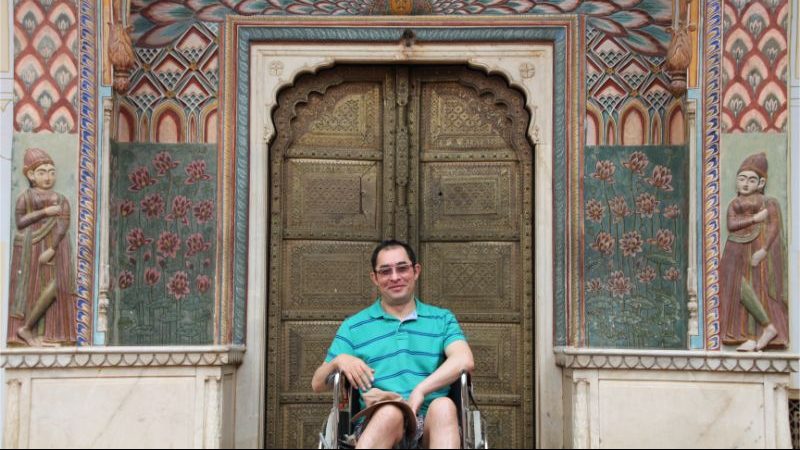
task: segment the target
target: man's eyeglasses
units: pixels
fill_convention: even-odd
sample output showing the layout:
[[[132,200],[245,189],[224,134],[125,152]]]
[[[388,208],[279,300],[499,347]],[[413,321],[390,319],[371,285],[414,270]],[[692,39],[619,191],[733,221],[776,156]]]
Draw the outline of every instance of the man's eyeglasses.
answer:
[[[405,276],[409,274],[412,270],[414,266],[407,264],[399,264],[393,267],[381,267],[375,271],[379,277],[386,278],[392,276],[392,273],[396,271],[399,276]]]

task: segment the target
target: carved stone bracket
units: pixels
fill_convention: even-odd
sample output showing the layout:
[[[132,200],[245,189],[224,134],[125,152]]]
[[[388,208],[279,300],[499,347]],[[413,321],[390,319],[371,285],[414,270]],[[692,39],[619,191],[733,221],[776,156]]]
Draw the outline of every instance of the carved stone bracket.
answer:
[[[129,84],[130,75],[135,63],[135,57],[130,33],[134,27],[126,26],[120,23],[114,23],[110,25],[110,32],[108,48],[108,57],[114,69],[114,79],[113,84],[114,90],[118,93],[123,93],[127,91]]]
[[[776,373],[788,373],[800,371],[800,360],[798,355],[785,353],[763,353],[751,354],[720,352],[690,351],[648,351],[563,348],[559,348],[555,350],[557,364],[563,368],[572,369],[649,370],[725,372]]]
[[[200,346],[196,347],[145,347],[85,348],[31,348],[4,350],[0,354],[0,368],[11,369],[119,367],[166,367],[189,366],[218,366],[239,365],[242,361],[245,349],[243,346]]]
[[[667,49],[666,62],[666,70],[671,79],[670,86],[670,90],[675,97],[680,97],[686,92],[687,86],[687,70],[691,63],[692,57],[692,42],[690,33],[696,30],[695,25],[689,23],[688,6],[689,1],[683,0],[678,0],[678,13],[673,15],[673,25],[666,30],[673,36]]]

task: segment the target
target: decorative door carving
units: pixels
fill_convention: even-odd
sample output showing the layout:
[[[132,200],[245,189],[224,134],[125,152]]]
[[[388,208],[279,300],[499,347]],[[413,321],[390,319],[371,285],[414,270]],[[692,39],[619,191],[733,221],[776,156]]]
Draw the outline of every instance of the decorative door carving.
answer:
[[[270,146],[270,245],[266,438],[268,447],[313,447],[331,398],[310,392],[311,376],[324,357],[340,320],[373,302],[376,294],[369,280],[369,258],[374,244],[387,237],[408,240],[419,251],[423,272],[419,285],[421,299],[452,310],[460,320],[475,354],[477,368],[474,377],[477,400],[488,420],[492,447],[532,447],[534,442],[532,216],[532,148],[525,135],[529,120],[522,95],[500,78],[462,67],[424,66],[343,66],[300,77],[293,87],[281,92],[274,118],[277,134]]]

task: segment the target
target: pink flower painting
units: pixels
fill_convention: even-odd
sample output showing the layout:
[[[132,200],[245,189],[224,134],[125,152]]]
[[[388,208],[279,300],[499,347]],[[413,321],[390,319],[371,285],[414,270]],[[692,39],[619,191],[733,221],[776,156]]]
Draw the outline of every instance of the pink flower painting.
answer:
[[[160,193],[154,193],[145,197],[141,202],[141,208],[145,215],[149,219],[153,219],[158,217],[164,212],[165,206],[165,202]]]
[[[196,279],[196,288],[198,292],[202,294],[208,291],[211,287],[211,283],[209,277],[205,275],[198,275]]]
[[[146,237],[142,228],[133,228],[127,233],[126,240],[128,244],[127,249],[126,249],[129,254],[135,252],[142,247],[151,243],[154,240]]]
[[[157,181],[156,179],[152,178],[147,168],[143,166],[141,166],[129,173],[128,177],[131,183],[128,189],[129,191],[136,192],[140,191],[143,189],[156,183]]]
[[[192,202],[186,196],[179,195],[174,198],[172,204],[172,209],[169,215],[166,216],[166,219],[170,221],[177,220],[181,221],[185,225],[189,224],[188,218],[188,214],[191,208]]]
[[[134,281],[134,277],[133,273],[127,270],[125,270],[119,273],[118,280],[118,285],[120,289],[127,289],[132,286]]]
[[[203,224],[207,222],[213,218],[214,211],[213,202],[209,200],[206,200],[195,203],[193,208],[193,212],[198,224]]]
[[[206,174],[206,162],[203,160],[195,160],[190,163],[186,166],[185,171],[188,176],[185,182],[187,184],[193,184],[197,182],[210,180],[211,179],[210,175]]]
[[[167,231],[161,233],[157,243],[158,252],[165,258],[175,258],[181,246],[181,241],[178,235],[173,232],[165,232]]]
[[[189,258],[195,255],[210,249],[211,243],[204,240],[202,233],[196,233],[189,236],[186,241],[187,250],[186,257]]]
[[[189,295],[190,291],[189,286],[189,281],[187,273],[183,271],[179,271],[172,276],[169,281],[167,287],[169,294],[175,297],[176,300],[179,300]]]
[[[145,283],[149,286],[153,286],[158,283],[161,277],[161,271],[157,268],[147,268],[144,275]]]
[[[158,176],[162,176],[167,175],[170,171],[178,166],[179,162],[173,160],[172,155],[168,152],[164,151],[156,154],[152,162]]]

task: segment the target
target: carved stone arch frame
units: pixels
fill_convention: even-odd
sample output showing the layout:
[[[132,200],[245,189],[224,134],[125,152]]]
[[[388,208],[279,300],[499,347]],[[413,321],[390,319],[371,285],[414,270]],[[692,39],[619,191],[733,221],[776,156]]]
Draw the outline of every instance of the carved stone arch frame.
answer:
[[[567,343],[569,311],[577,311],[580,280],[567,274],[578,273],[580,245],[571,250],[570,243],[580,243],[577,224],[583,211],[579,203],[584,109],[581,62],[580,22],[577,16],[524,16],[509,18],[414,17],[401,19],[381,17],[301,19],[253,17],[228,17],[225,27],[223,52],[224,126],[220,141],[220,237],[217,293],[218,341],[246,345],[245,360],[236,377],[236,411],[237,445],[265,443],[266,390],[277,381],[277,368],[267,366],[268,336],[274,336],[278,317],[270,316],[269,291],[277,280],[271,277],[269,256],[271,231],[269,145],[275,132],[272,116],[280,89],[292,85],[299,75],[346,63],[413,63],[462,64],[504,77],[510,85],[524,93],[531,120],[526,136],[535,146],[533,166],[533,204],[525,212],[531,220],[533,262],[533,286],[525,286],[530,299],[523,312],[534,328],[525,338],[533,341],[534,355],[528,355],[525,367],[534,367],[534,386],[526,386],[524,399],[535,400],[534,410],[525,418],[526,426],[536,427],[536,445],[552,446],[560,431],[560,414],[539,414],[561,409],[560,374],[554,362],[553,347]],[[416,39],[410,46],[400,40],[406,30],[414,31]],[[549,429],[552,437],[542,435]]]

